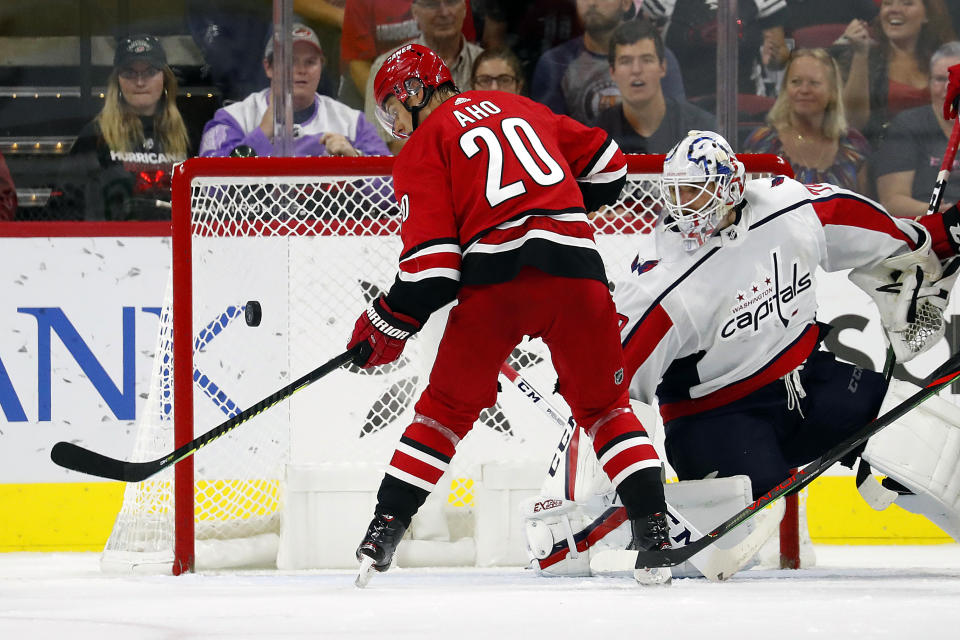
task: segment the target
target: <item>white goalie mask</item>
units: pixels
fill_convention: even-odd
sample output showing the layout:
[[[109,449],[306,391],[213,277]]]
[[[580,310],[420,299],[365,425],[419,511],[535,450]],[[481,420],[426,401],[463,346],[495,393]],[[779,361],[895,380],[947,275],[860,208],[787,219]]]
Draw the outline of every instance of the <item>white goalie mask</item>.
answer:
[[[695,252],[712,236],[731,208],[742,202],[744,186],[744,169],[723,137],[714,132],[693,130],[667,153],[659,182],[664,205],[661,214],[661,223],[664,231],[678,233],[681,237],[683,249],[688,252]]]

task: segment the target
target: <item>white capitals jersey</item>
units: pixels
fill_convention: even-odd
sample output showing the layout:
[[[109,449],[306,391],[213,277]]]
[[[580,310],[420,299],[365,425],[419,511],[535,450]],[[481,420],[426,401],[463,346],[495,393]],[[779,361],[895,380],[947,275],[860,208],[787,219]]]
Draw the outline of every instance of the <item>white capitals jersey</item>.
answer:
[[[664,421],[726,405],[787,374],[802,364],[823,338],[816,322],[816,266],[832,271],[879,263],[882,259],[915,249],[926,232],[919,224],[891,217],[876,203],[850,191],[828,184],[806,185],[782,176],[748,181],[739,222],[722,230],[694,253],[666,252],[677,257],[643,261],[639,256],[627,281],[617,283],[614,295],[621,322],[621,332],[631,397],[650,404],[656,395]],[[658,253],[663,256],[674,235],[658,226]]]

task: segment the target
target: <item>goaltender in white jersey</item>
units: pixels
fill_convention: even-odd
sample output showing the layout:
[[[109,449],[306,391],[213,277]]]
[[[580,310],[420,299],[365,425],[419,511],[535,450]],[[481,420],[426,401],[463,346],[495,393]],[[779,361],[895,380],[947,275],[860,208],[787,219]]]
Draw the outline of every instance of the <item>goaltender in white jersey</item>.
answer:
[[[651,405],[657,402],[664,423],[666,457],[681,481],[748,476],[754,499],[787,478],[792,468],[806,465],[878,415],[884,402],[907,393],[899,381],[889,386],[883,374],[841,362],[818,347],[830,328],[816,321],[816,267],[829,271],[852,269],[850,279],[867,291],[878,305],[885,331],[900,363],[909,359],[943,336],[943,310],[955,275],[958,246],[946,228],[960,223],[957,207],[915,221],[893,218],[872,200],[830,184],[803,184],[783,176],[744,181],[744,169],[724,139],[713,132],[692,131],[666,155],[660,186],[664,203],[655,228],[657,256],[637,256],[628,279],[616,283],[615,292],[631,398]],[[895,423],[872,438],[862,456],[893,479],[883,499],[927,515],[954,537],[960,539],[960,433],[942,417],[960,425],[955,407],[937,403],[937,417],[905,429]],[[542,565],[558,561],[567,542],[559,539],[548,555],[530,548]],[[611,463],[615,456],[600,456],[601,467]],[[601,535],[571,537],[593,541]]]

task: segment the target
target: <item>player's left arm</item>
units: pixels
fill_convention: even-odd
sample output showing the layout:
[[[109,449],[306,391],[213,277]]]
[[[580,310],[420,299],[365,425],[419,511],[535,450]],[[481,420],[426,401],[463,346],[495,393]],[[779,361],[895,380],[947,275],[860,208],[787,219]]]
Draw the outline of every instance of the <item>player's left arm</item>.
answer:
[[[370,348],[357,353],[354,363],[363,368],[391,363],[402,355],[407,339],[417,333],[432,313],[453,299],[459,289],[461,252],[450,193],[448,172],[435,153],[429,158],[411,153],[396,165],[394,172],[395,191],[401,210],[401,238],[403,245],[396,277],[388,293],[377,298],[358,318],[348,345],[348,350],[365,341]]]
[[[595,127],[588,127],[567,116],[558,116],[551,114],[555,121],[559,145],[582,193],[586,211],[593,211],[616,203],[626,182],[626,158],[613,138],[603,130]]]
[[[440,154],[424,154],[404,158],[404,166],[394,172],[394,187],[401,211],[402,226],[400,234],[403,245],[395,280],[385,298],[389,305],[423,323],[435,311],[454,299],[459,289],[462,257],[458,231],[454,215],[454,205],[450,187],[449,169],[443,166]]]

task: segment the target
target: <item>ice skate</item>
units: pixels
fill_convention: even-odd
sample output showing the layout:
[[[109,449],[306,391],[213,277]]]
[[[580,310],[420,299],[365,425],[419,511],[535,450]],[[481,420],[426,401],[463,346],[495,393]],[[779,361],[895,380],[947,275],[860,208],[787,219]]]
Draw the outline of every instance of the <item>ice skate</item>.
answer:
[[[658,512],[642,518],[631,520],[632,539],[628,549],[638,551],[637,559],[634,572],[634,577],[639,584],[649,586],[669,585],[672,580],[672,573],[670,567],[646,567],[645,557],[649,557],[654,552],[670,548],[669,528],[664,512]]]
[[[355,583],[356,587],[363,588],[368,583],[374,572],[383,572],[390,568],[395,550],[407,528],[401,521],[391,514],[376,514],[370,524],[361,544],[356,551],[356,555],[361,564]]]

